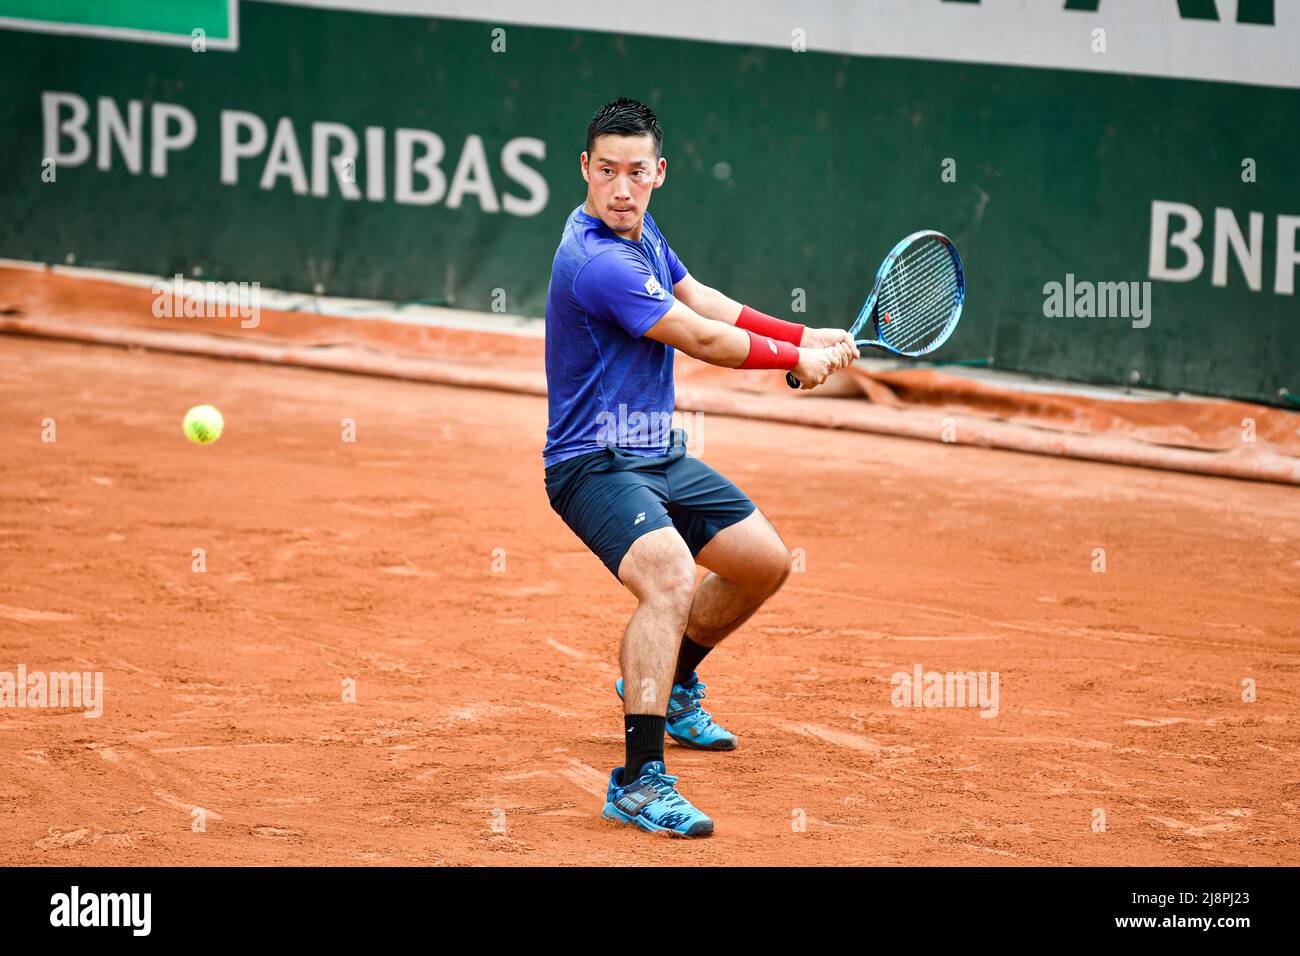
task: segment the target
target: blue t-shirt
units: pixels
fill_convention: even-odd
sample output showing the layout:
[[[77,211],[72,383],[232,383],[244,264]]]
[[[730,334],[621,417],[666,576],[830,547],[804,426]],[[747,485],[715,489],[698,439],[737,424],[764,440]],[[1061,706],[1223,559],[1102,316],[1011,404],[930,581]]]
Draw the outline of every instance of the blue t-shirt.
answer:
[[[671,288],[688,273],[662,236],[648,211],[644,216],[641,241],[624,240],[580,205],[569,215],[553,263],[546,308],[545,357],[548,388],[549,424],[543,456],[545,467],[611,445],[635,454],[659,455],[668,447],[675,396],[673,377],[674,349],[642,336],[675,303]]]

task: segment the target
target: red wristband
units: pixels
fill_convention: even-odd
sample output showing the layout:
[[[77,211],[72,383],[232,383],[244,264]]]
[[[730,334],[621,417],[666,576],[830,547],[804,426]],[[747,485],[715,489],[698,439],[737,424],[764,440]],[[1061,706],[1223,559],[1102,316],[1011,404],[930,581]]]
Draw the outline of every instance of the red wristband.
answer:
[[[750,339],[750,348],[748,356],[738,368],[745,369],[777,369],[792,370],[799,362],[799,348],[787,342],[776,340],[745,329]]]
[[[801,344],[804,326],[764,314],[743,304],[742,309],[736,323],[736,327],[798,346]]]

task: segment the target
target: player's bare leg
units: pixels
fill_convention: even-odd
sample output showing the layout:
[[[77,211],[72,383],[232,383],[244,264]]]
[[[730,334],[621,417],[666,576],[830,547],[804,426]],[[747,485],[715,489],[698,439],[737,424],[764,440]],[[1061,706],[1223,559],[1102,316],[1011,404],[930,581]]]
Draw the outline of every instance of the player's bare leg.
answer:
[[[619,578],[637,598],[638,606],[627,626],[619,655],[626,688],[624,714],[626,754],[624,766],[612,772],[602,816],[653,831],[683,836],[706,836],[713,831],[713,821],[675,790],[677,778],[667,774],[664,761],[665,716],[679,644],[690,610],[696,572],[688,547],[675,528],[667,527],[645,533],[634,542],[619,564]]]
[[[626,628],[620,651],[620,662],[625,684],[625,714],[662,715],[666,707],[679,645],[687,624],[695,581],[694,563],[688,547],[674,528],[661,528],[643,535],[634,542],[619,565],[619,578],[638,600],[638,605]]]
[[[712,648],[742,624],[781,587],[789,574],[791,555],[772,525],[760,511],[756,510],[750,516],[718,533],[700,552],[696,560],[709,571],[696,590],[691,606],[686,631],[688,638],[700,646]]]
[[[748,619],[783,583],[789,572],[791,555],[767,519],[758,510],[717,534],[700,551],[695,560],[709,570],[692,597],[671,680],[672,687],[665,713],[665,728],[670,737],[683,746],[712,750],[731,750],[737,747],[737,737],[714,721],[702,705],[705,687],[694,671],[714,646]]]

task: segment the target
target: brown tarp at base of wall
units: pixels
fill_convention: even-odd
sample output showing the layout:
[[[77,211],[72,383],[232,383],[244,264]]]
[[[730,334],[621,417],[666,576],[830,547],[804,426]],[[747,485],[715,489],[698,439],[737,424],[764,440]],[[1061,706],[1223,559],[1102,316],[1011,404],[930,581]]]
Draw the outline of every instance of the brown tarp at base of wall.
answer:
[[[1261,405],[1216,399],[1110,400],[1060,392],[1027,391],[933,369],[874,371],[858,366],[834,376],[827,386],[810,393],[790,390],[779,373],[720,369],[678,356],[678,409],[894,435],[935,441],[1300,485],[1300,414]],[[161,318],[154,316],[154,293],[148,288],[46,271],[0,267],[0,331],[255,361],[263,361],[545,395],[542,338],[413,324],[381,318],[361,320],[303,312],[260,311],[256,327],[242,329],[239,318]]]

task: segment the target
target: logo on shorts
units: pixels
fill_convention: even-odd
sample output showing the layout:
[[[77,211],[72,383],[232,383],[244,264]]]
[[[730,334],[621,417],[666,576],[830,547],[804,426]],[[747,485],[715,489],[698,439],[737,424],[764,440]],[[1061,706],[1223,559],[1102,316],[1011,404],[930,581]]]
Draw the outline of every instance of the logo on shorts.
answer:
[[[645,520],[645,512],[640,512],[636,517],[634,521],[634,526],[640,523]]]
[[[664,297],[664,291],[658,282],[656,278],[652,276],[646,281],[645,286],[647,293],[662,300]]]

